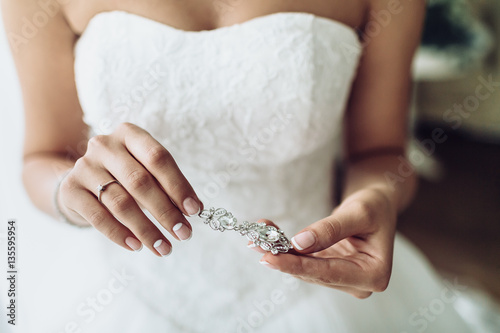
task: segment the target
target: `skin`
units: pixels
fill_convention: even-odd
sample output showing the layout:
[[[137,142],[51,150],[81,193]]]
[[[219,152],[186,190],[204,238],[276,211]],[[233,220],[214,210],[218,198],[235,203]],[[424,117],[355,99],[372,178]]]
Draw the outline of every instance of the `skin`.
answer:
[[[88,128],[84,123],[74,81],[73,45],[93,16],[101,11],[124,10],[185,31],[211,30],[272,13],[292,11],[307,12],[336,20],[361,31],[365,43],[356,79],[353,85],[345,120],[345,156],[346,174],[342,201],[330,215],[302,230],[312,232],[314,244],[303,250],[275,256],[266,253],[261,260],[270,267],[293,275],[306,281],[342,290],[360,298],[386,289],[390,276],[397,214],[409,204],[415,192],[416,180],[413,174],[396,183],[389,183],[384,175],[388,171],[397,175],[406,143],[411,61],[419,41],[425,9],[424,0],[400,0],[401,10],[375,35],[366,35],[367,24],[374,19],[369,13],[388,9],[390,0],[245,1],[240,0],[140,1],[120,0],[96,1],[73,0],[65,2],[43,28],[26,42],[18,43],[11,40],[11,46],[22,89],[25,112],[25,128],[23,181],[27,192],[34,205],[46,213],[57,216],[52,197],[59,179],[68,171],[61,183],[58,199],[61,209],[74,223],[96,228],[111,240],[128,250],[132,250],[125,241],[127,237],[138,240],[156,255],[161,256],[152,244],[161,238],[170,250],[172,244],[141,211],[145,207],[175,239],[179,239],[172,228],[181,221],[191,231],[191,227],[184,216],[189,214],[183,204],[189,196],[203,209],[202,204],[176,164],[174,157],[145,131],[132,124],[121,124],[114,133],[87,139]],[[23,17],[30,18],[41,10],[36,0],[2,0],[2,10],[7,33],[22,36]],[[95,185],[116,178],[123,185],[111,184],[102,195],[102,200],[108,211],[97,201]]]

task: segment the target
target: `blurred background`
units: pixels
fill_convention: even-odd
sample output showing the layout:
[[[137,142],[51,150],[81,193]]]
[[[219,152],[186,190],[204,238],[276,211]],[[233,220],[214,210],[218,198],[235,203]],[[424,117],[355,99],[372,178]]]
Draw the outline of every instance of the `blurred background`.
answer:
[[[500,1],[494,0],[430,0],[422,44],[414,61],[414,97],[411,108],[411,127],[413,135],[410,145],[410,157],[421,179],[419,191],[413,204],[400,218],[399,229],[424,252],[443,277],[457,280],[489,296],[500,305]],[[32,235],[44,234],[44,241],[36,244],[44,249],[59,247],[84,246],[84,239],[76,240],[70,236],[81,231],[68,227],[65,239],[56,238],[55,227],[52,220],[46,216],[23,208],[30,204],[21,183],[21,152],[23,132],[23,115],[19,85],[3,28],[0,24],[0,165],[0,257],[5,258],[5,221],[13,217],[19,221],[20,245],[18,254],[21,258]],[[24,274],[36,274],[37,269],[45,269],[58,263],[41,262],[39,267],[22,267]],[[24,291],[29,293],[31,281],[25,281]],[[434,140],[436,131],[443,131],[439,141]],[[0,290],[5,290],[5,279],[0,279]]]
[[[399,229],[425,253],[440,273],[449,278],[457,277],[472,288],[487,291],[500,305],[500,1],[495,0],[487,1],[436,0],[430,1],[421,46],[414,63],[414,99],[412,107],[412,127],[414,135],[411,145],[410,155],[420,176],[420,187],[416,199],[411,206],[399,219]],[[433,132],[444,130],[446,140],[433,141]],[[496,81],[496,86],[487,86],[484,80]]]

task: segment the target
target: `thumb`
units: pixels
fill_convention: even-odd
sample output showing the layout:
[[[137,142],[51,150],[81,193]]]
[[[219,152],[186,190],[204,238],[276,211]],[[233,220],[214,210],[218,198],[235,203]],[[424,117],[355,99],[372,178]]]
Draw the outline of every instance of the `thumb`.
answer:
[[[359,224],[354,221],[354,214],[351,214],[349,210],[341,209],[337,209],[331,215],[320,220],[312,224],[297,234],[291,239],[294,249],[302,254],[318,252],[331,246],[341,240],[357,233]]]

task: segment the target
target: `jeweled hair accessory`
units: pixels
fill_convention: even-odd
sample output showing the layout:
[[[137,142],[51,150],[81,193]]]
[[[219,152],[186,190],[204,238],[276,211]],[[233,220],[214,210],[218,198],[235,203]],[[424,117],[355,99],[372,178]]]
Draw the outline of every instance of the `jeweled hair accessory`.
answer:
[[[264,222],[256,223],[250,223],[246,221],[239,225],[236,218],[224,208],[219,208],[217,209],[213,208],[203,210],[199,215],[204,221],[204,223],[209,225],[213,230],[217,230],[222,232],[226,230],[232,230],[237,231],[243,236],[245,236],[256,245],[266,251],[270,251],[272,254],[285,253],[293,247],[289,239],[285,236],[283,231],[278,229],[273,226],[267,226]]]

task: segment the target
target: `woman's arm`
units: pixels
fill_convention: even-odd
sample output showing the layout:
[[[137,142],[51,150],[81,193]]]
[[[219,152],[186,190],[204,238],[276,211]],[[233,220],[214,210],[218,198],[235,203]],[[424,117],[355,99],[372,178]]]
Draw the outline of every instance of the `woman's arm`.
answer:
[[[410,202],[416,188],[416,178],[414,172],[408,172],[408,163],[405,159],[405,149],[407,141],[408,110],[411,88],[411,68],[414,52],[419,44],[425,9],[425,1],[402,0],[399,7],[393,8],[392,14],[388,9],[389,3],[394,1],[379,0],[374,2],[371,12],[390,14],[387,19],[387,26],[383,27],[378,34],[371,36],[369,30],[365,36],[364,54],[361,59],[356,79],[354,83],[346,116],[346,175],[343,199],[359,189],[376,188],[387,196],[398,212],[404,209]],[[370,14],[372,24],[380,23]]]
[[[51,15],[46,14],[36,0],[2,0],[3,15],[22,89],[25,113],[25,129],[23,178],[25,188],[34,204],[40,209],[54,216],[59,215],[53,198],[56,192],[58,205],[67,219],[82,226],[93,226],[112,241],[128,250],[140,250],[143,244],[158,256],[168,256],[172,250],[171,243],[153,222],[146,216],[141,208],[147,209],[160,224],[177,240],[188,240],[192,229],[185,216],[197,214],[203,206],[192,187],[181,172],[170,153],[146,131],[130,123],[120,124],[112,134],[95,136],[88,141],[87,127],[84,123],[75,85],[73,48],[77,37],[68,24],[61,9]],[[118,181],[108,187],[102,197],[96,195],[96,186],[110,181]],[[68,171],[58,188],[59,178]],[[47,18],[46,22],[39,18]]]
[[[73,166],[76,159],[85,153],[87,134],[87,128],[82,120],[82,111],[78,101],[75,87],[73,65],[73,47],[76,37],[67,23],[61,9],[52,17],[46,15],[47,23],[38,27],[33,19],[45,13],[35,0],[2,0],[2,10],[5,27],[9,40],[22,90],[25,118],[24,153],[23,178],[25,188],[33,203],[41,210],[53,216],[57,216],[53,203],[53,194],[58,180],[65,171]]]
[[[426,4],[423,0],[373,0],[369,13],[392,13],[378,32],[367,36],[356,79],[353,85],[345,121],[346,131],[346,164],[347,168],[341,204],[328,216],[304,229],[292,239],[296,254],[265,254],[260,261],[268,266],[293,275],[305,281],[341,290],[360,298],[366,298],[373,292],[379,292],[387,289],[392,267],[392,260],[397,214],[409,204],[416,188],[416,177],[407,170],[408,165],[404,157],[407,135],[407,119],[411,80],[410,75],[412,59],[419,42]],[[364,31],[377,31],[368,28]],[[395,7],[394,3],[401,4]]]

